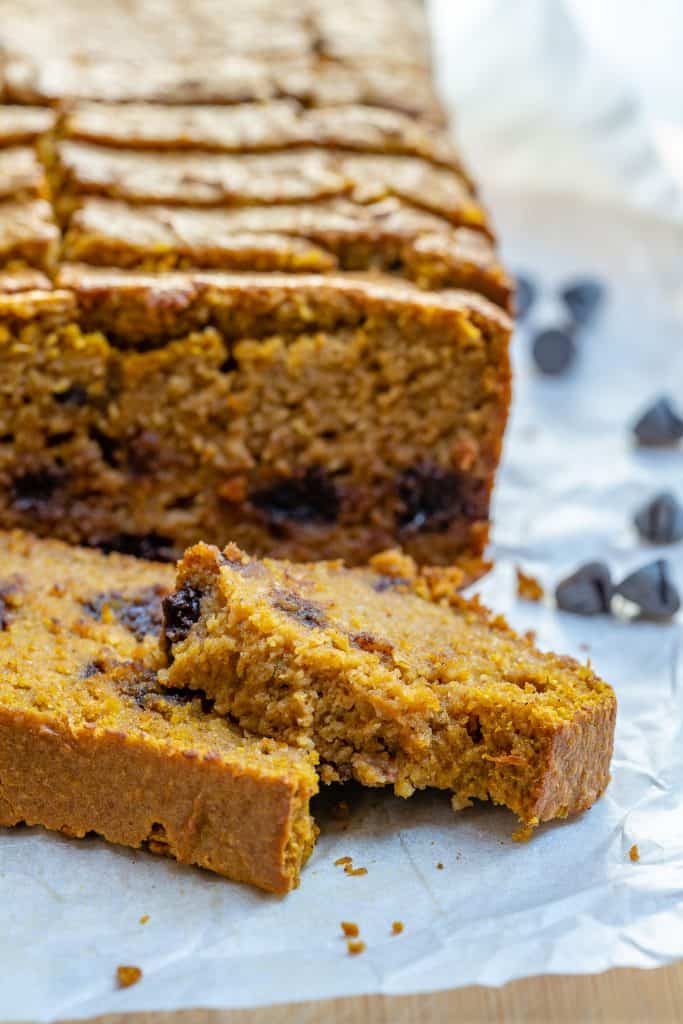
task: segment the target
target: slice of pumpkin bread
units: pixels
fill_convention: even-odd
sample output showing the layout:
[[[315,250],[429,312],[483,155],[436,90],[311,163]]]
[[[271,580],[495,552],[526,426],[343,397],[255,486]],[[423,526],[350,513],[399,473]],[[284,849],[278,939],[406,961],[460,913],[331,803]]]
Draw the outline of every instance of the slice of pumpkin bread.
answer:
[[[526,826],[583,811],[600,796],[608,782],[616,708],[614,691],[588,668],[569,658],[541,652],[476,602],[457,596],[460,570],[426,569],[419,575],[412,560],[395,552],[375,557],[370,569],[347,569],[339,562],[304,564],[251,559],[232,544],[225,551],[201,543],[188,550],[179,566],[175,592],[164,600],[163,642],[170,666],[159,674],[162,685],[200,688],[215,704],[216,711],[228,714],[247,730],[318,751],[325,781],[352,777],[369,786],[392,784],[397,794],[409,797],[415,789],[433,786],[452,791],[454,807],[464,807],[473,797],[507,805]]]
[[[266,739],[250,738],[209,710],[199,694],[160,688],[157,679],[162,596],[172,587],[171,567],[115,555],[108,556],[15,532],[0,535],[0,826],[26,822],[80,837],[92,830],[113,842],[161,853],[273,892],[286,892],[297,884],[300,869],[312,849],[316,830],[307,806],[318,785],[311,755]]]

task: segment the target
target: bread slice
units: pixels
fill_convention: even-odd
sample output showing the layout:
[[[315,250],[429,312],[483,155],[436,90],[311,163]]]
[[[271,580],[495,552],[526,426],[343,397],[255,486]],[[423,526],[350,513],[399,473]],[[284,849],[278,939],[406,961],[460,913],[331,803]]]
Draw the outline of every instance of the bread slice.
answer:
[[[146,848],[280,894],[297,885],[300,869],[313,847],[316,832],[308,802],[318,786],[311,754],[264,739],[251,738],[207,709],[198,694],[160,689],[157,679],[162,596],[170,590],[173,574],[170,567],[116,555],[108,556],[15,532],[0,537],[0,825],[41,825],[76,837],[94,831],[114,843]]]
[[[370,569],[347,569],[339,562],[304,564],[251,559],[232,544],[225,551],[199,543],[188,551],[179,566],[175,592],[164,601],[164,642],[170,665],[159,677],[164,686],[198,688],[245,729],[318,752],[326,781],[353,777],[369,787],[390,784],[404,798],[425,786],[451,790],[456,809],[478,797],[508,806],[528,829],[542,821],[578,813],[593,804],[608,783],[616,707],[614,692],[589,669],[570,658],[541,652],[476,602],[457,595],[461,572],[433,569],[418,573],[412,560],[395,552],[375,557]]]

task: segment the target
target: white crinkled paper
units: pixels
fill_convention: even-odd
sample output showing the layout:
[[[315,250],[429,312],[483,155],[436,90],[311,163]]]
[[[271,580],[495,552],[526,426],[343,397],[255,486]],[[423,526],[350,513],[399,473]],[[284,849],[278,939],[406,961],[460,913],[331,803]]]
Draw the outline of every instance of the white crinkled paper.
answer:
[[[351,817],[346,831],[322,810],[323,832],[297,892],[281,900],[153,856],[108,846],[95,839],[74,841],[35,830],[0,831],[0,1019],[48,1020],[118,1011],[198,1006],[232,1007],[373,992],[401,994],[475,983],[497,985],[509,979],[547,972],[594,972],[618,965],[653,967],[683,956],[683,676],[680,620],[664,626],[577,618],[515,598],[514,564],[534,573],[549,587],[581,561],[595,557],[607,559],[618,576],[660,554],[668,557],[683,588],[683,544],[662,550],[640,545],[630,524],[633,511],[657,490],[672,489],[683,499],[683,450],[646,452],[633,449],[627,425],[648,400],[666,390],[683,402],[683,236],[680,229],[621,205],[536,192],[490,190],[511,266],[534,270],[546,288],[534,316],[538,323],[556,315],[552,288],[567,275],[590,270],[609,280],[610,300],[597,330],[583,338],[577,369],[562,380],[541,379],[532,372],[527,336],[515,338],[516,395],[494,510],[496,570],[478,587],[485,599],[521,629],[534,628],[541,646],[585,657],[616,687],[619,710],[612,783],[602,801],[577,820],[544,826],[526,846],[511,842],[515,822],[509,812],[481,806],[454,815],[446,794],[420,794],[406,801],[375,791],[350,790]],[[348,957],[338,923],[356,920],[368,949],[362,956]],[[144,980],[126,991],[115,990],[115,968],[122,963],[141,965]],[[350,878],[333,861],[348,854],[369,874]],[[402,936],[391,936],[391,923],[399,918],[406,925]],[[636,842],[641,862],[632,864],[627,851]]]

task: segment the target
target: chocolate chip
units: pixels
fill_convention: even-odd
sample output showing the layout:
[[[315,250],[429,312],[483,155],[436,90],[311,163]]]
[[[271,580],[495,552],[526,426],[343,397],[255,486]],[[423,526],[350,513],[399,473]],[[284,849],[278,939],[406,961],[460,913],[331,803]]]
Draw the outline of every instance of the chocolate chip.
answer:
[[[412,582],[404,577],[380,575],[373,583],[373,589],[379,593],[399,588],[410,588]]]
[[[670,619],[680,608],[680,599],[677,589],[670,578],[668,563],[664,560],[656,560],[628,575],[615,589],[615,593],[636,605],[639,611],[640,617],[655,620]]]
[[[607,613],[610,609],[610,603],[613,589],[610,571],[605,562],[594,561],[585,564],[568,577],[559,583],[556,589],[555,596],[558,608],[576,614],[589,616]]]
[[[100,539],[95,546],[107,553],[115,552],[133,556],[147,560],[165,562],[174,561],[177,557],[177,551],[172,540],[166,537],[153,533],[142,535],[124,533]]]
[[[81,672],[81,677],[86,680],[103,673],[106,671],[106,667],[103,661],[99,660],[94,660],[86,663]]]
[[[320,522],[331,523],[337,519],[340,509],[340,498],[334,481],[320,467],[313,467],[300,476],[284,478],[269,486],[250,494],[250,500],[252,505],[264,512],[271,521],[276,524],[288,520],[298,522]]]
[[[85,610],[100,621],[105,606],[120,624],[133,633],[137,640],[141,641],[148,635],[156,636],[160,633],[162,622],[162,597],[165,592],[161,586],[155,585],[140,589],[131,595],[125,595],[118,591],[111,591],[98,594],[83,603]]]
[[[662,396],[657,400],[642,414],[633,427],[634,433],[640,445],[645,446],[664,446],[676,444],[683,436],[683,420],[678,414],[668,397]]]
[[[64,391],[52,393],[54,400],[59,404],[69,405],[81,407],[87,404],[89,399],[88,392],[85,387],[78,385],[71,385]]]
[[[564,302],[574,323],[578,326],[585,327],[593,320],[603,303],[606,293],[606,289],[604,283],[594,277],[584,277],[571,282],[560,290],[560,296]]]
[[[12,488],[12,503],[18,511],[28,513],[42,513],[53,497],[64,480],[64,475],[51,467],[41,470],[25,473],[15,479]]]
[[[487,518],[486,500],[479,481],[468,482],[464,477],[433,464],[423,463],[406,471],[399,477],[397,488],[401,508],[397,516],[398,527],[405,533],[446,531],[454,520],[463,517],[472,519]]]
[[[554,376],[565,372],[572,364],[576,357],[576,346],[572,332],[563,328],[547,328],[536,334],[533,340],[532,347],[533,357],[537,367],[543,374]]]
[[[536,299],[537,289],[535,284],[529,276],[522,274],[516,275],[515,306],[515,314],[518,321],[524,320],[528,314]]]
[[[273,606],[299,622],[309,628],[324,628],[327,624],[327,617],[324,608],[292,591],[281,588],[275,588],[272,593],[272,600]]]
[[[655,497],[638,511],[633,519],[640,536],[644,539],[656,544],[671,544],[683,539],[683,507],[673,494],[664,492]]]
[[[200,619],[202,592],[189,584],[185,584],[177,591],[166,597],[162,602],[163,622],[163,640],[166,653],[169,654],[172,647],[186,639],[195,623]]]

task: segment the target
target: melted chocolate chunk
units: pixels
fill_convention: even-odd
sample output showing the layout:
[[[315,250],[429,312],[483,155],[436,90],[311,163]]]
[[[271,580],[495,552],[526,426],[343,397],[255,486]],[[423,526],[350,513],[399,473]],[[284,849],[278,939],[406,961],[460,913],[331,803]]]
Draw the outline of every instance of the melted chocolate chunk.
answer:
[[[20,512],[44,515],[57,490],[64,483],[64,474],[53,468],[39,470],[25,473],[14,480],[12,491],[12,502],[15,508]]]
[[[193,626],[200,618],[202,592],[188,584],[186,584],[177,591],[166,597],[162,603],[163,625],[163,646],[168,657],[172,658],[171,650],[174,645],[181,642],[187,638]]]
[[[165,592],[161,585],[154,585],[140,590],[130,595],[125,595],[118,591],[111,591],[98,594],[84,603],[84,609],[100,621],[104,607],[108,608],[120,624],[132,632],[140,642],[148,635],[159,635],[162,623],[162,598]]]
[[[303,523],[310,522],[333,523],[338,517],[341,503],[337,488],[333,480],[320,467],[313,467],[300,476],[283,479],[250,495],[250,502],[265,514],[274,525],[288,521]]]
[[[557,585],[555,594],[557,605],[560,609],[576,614],[589,616],[609,613],[613,588],[610,571],[607,565],[602,562],[596,561],[587,563]]]
[[[155,533],[140,535],[123,533],[101,540],[95,545],[106,553],[115,552],[149,560],[164,562],[175,561],[177,553],[171,540]]]
[[[146,698],[151,694],[158,695],[159,688],[156,672],[139,663],[133,662],[125,662],[118,666],[119,671],[114,675],[113,680],[116,687],[122,695],[132,698],[140,709],[145,709]]]
[[[430,464],[422,464],[405,471],[399,478],[397,489],[402,508],[397,517],[399,528],[406,533],[429,532],[445,532],[454,520],[459,518],[476,519],[486,518],[487,513],[486,502],[481,483],[475,480],[470,480],[449,470]]]
[[[85,406],[88,402],[89,398],[87,389],[80,385],[72,385],[63,391],[53,393],[53,398],[58,404],[69,405],[77,407]]]
[[[170,708],[186,706],[196,700],[201,702],[202,709],[206,714],[212,710],[214,704],[202,692],[182,688],[163,688],[159,684],[156,672],[139,662],[129,661],[112,666],[113,672],[111,679],[113,684],[120,694],[133,700],[140,710],[167,715]]]
[[[324,628],[327,624],[327,617],[324,609],[319,605],[291,591],[280,588],[275,588],[272,593],[272,602],[274,607],[288,615],[303,625],[309,628]]]
[[[106,671],[106,666],[103,660],[94,660],[86,663],[82,670],[81,675],[83,679],[89,679]]]

